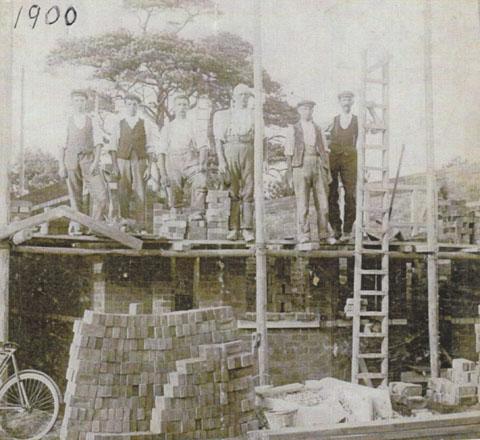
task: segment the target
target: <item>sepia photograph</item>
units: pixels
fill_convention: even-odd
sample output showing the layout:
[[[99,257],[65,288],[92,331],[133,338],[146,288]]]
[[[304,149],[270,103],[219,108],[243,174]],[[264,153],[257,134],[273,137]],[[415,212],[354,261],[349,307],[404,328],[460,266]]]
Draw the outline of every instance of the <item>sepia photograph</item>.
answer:
[[[480,0],[0,0],[0,440],[307,440],[480,439]]]

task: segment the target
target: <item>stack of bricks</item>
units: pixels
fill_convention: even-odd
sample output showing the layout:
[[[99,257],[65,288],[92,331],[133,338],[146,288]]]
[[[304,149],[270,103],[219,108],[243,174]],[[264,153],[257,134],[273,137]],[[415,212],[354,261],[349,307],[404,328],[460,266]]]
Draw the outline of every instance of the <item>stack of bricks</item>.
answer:
[[[155,433],[176,433],[170,437],[176,440],[203,438],[208,439],[222,439],[236,437],[258,428],[254,410],[254,394],[252,386],[253,364],[253,356],[248,353],[242,353],[242,345],[239,340],[230,343],[206,345],[200,346],[200,357],[177,361],[177,370],[169,373],[168,382],[164,388],[164,396],[156,397],[156,405],[152,415],[151,431]]]
[[[129,314],[106,314],[87,310],[83,319],[75,322],[67,378],[68,382],[65,397],[66,406],[61,431],[61,438],[70,440],[91,439],[145,439],[166,440],[195,438],[186,434],[178,424],[159,425],[155,417],[160,413],[163,421],[167,413],[162,413],[162,407],[155,407],[157,397],[169,396],[176,402],[177,397],[174,385],[183,381],[194,386],[195,394],[187,397],[194,399],[199,410],[201,430],[218,430],[218,419],[213,420],[216,413],[221,413],[234,432],[243,432],[255,419],[250,407],[253,403],[253,382],[249,352],[241,352],[235,321],[230,307],[216,307],[186,311],[170,312],[171,303],[167,299],[153,302],[153,314],[143,314],[142,304],[131,304]],[[215,370],[189,377],[192,372],[179,361],[194,358],[203,365],[206,353],[213,353],[219,346],[226,354],[227,369],[222,359],[208,358],[208,363]],[[226,390],[229,405],[223,406],[215,393],[221,389]],[[235,354],[228,351],[231,346],[237,347]],[[243,408],[239,413],[236,397]],[[150,432],[150,426],[157,428],[155,433]]]
[[[195,219],[189,218],[188,225],[188,240],[207,240],[207,223],[205,219]]]
[[[182,240],[186,238],[188,216],[186,214],[168,213],[154,218],[154,234],[158,235],[161,237],[166,238],[172,240]]]
[[[231,200],[228,191],[214,190],[209,190],[207,197],[207,209],[206,213],[207,227],[207,236],[209,240],[223,240],[227,238],[229,223],[229,217],[231,204]]]
[[[479,382],[479,369],[475,362],[461,358],[457,358],[452,360],[452,368],[444,370],[442,374],[443,377],[430,379],[428,383],[428,388],[427,395],[433,402],[448,406],[459,405],[472,405],[477,403],[478,399],[477,395]]]
[[[440,240],[448,242],[470,244],[474,241],[475,225],[475,214],[473,210],[467,206],[465,200],[451,200],[439,199],[439,222]]]

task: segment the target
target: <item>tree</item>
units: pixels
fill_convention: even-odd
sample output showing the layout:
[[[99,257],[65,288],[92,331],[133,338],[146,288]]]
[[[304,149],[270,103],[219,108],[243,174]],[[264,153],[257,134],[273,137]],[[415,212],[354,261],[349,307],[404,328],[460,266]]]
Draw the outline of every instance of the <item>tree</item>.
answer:
[[[179,33],[190,23],[194,21],[194,19],[203,14],[212,14],[215,10],[215,3],[211,0],[124,0],[124,6],[136,12],[140,27],[143,33],[146,33],[151,20],[154,16],[166,11],[175,12],[179,19],[178,23],[170,21],[169,24],[174,25],[173,33]]]
[[[211,99],[214,111],[228,107],[232,90],[235,85],[241,82],[252,85],[253,72],[252,61],[252,46],[238,36],[228,33],[224,33],[204,38],[197,41],[182,38],[175,34],[143,34],[139,36],[122,30],[98,36],[61,41],[56,49],[52,51],[49,57],[49,65],[57,65],[68,64],[92,67],[94,78],[111,82],[114,93],[136,92],[143,97],[146,112],[162,127],[165,117],[172,119],[169,106],[169,100],[175,92],[181,91],[189,96],[194,103],[199,96],[206,95]],[[265,110],[267,124],[285,125],[292,121],[294,111],[285,101],[280,84],[272,80],[266,71],[264,73],[264,87],[266,95]]]
[[[25,153],[25,178],[26,188],[29,192],[34,190],[43,188],[58,182],[60,181],[58,174],[58,163],[56,159],[51,153],[40,150],[27,149]],[[14,195],[18,195],[20,180],[20,158],[18,158],[10,173],[10,179],[12,191]]]

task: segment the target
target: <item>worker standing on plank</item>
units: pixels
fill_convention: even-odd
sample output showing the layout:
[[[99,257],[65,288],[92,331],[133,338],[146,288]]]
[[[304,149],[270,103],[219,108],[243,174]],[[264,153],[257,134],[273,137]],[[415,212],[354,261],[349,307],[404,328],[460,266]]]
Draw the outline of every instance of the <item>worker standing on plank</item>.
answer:
[[[311,242],[309,217],[310,193],[312,193],[317,216],[317,224],[319,241],[324,241],[328,239],[328,186],[331,180],[328,158],[325,146],[325,142],[321,129],[313,121],[313,112],[315,104],[313,101],[305,100],[298,103],[297,108],[300,118],[298,122],[289,128],[285,146],[285,152],[290,180],[292,180],[296,198],[297,228],[297,238],[300,243]]]
[[[193,210],[190,219],[198,220],[204,217],[206,207],[208,142],[207,138],[197,139],[193,124],[187,118],[187,112],[189,108],[189,100],[187,96],[181,95],[174,99],[175,119],[164,126],[160,135],[159,154],[159,166],[163,185],[167,188],[170,206],[174,212],[178,209],[183,207],[184,191],[187,186],[191,187],[191,206]]]
[[[103,143],[103,134],[95,119],[87,114],[87,108],[88,94],[83,90],[72,90],[71,95],[73,113],[69,116],[65,132],[66,136],[65,146],[61,148],[59,164],[59,174],[62,179],[66,177],[71,207],[76,210],[83,212],[83,184],[85,183],[93,202],[92,214],[93,220],[102,221],[108,208],[108,194],[106,184],[100,169],[100,154]],[[77,222],[70,221],[68,235],[81,235],[80,226]]]
[[[356,147],[358,135],[358,119],[356,115],[352,114],[352,109],[354,102],[354,94],[350,91],[343,91],[338,96],[339,103],[341,108],[341,113],[334,117],[333,122],[327,130],[329,134],[330,146],[330,168],[332,176],[329,191],[329,218],[330,224],[334,230],[335,238],[344,241],[350,241],[352,238],[352,230],[356,215],[356,192],[357,170],[357,154]],[[345,194],[343,230],[340,216],[339,193],[339,177],[341,178]]]
[[[145,217],[146,185],[151,175],[151,166],[154,159],[154,151],[159,142],[158,126],[148,119],[140,116],[138,107],[142,102],[138,96],[130,94],[124,97],[126,113],[115,126],[112,135],[111,150],[113,173],[119,175],[119,189],[120,215],[125,220],[133,217],[129,206],[132,201],[135,205],[133,213],[137,228],[141,231],[145,231]]]
[[[254,117],[252,108],[248,105],[253,94],[250,88],[244,84],[238,84],[233,91],[231,109],[217,112],[214,118],[214,133],[216,150],[219,164],[219,171],[223,175],[225,185],[229,187],[231,203],[228,240],[238,240],[241,234],[246,242],[252,242],[255,238],[253,231],[254,197]]]

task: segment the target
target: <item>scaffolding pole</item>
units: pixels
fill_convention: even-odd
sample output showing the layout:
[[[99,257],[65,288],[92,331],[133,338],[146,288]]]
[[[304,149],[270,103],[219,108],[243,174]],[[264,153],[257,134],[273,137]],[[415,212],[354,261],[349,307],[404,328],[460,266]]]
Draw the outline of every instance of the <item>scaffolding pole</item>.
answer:
[[[8,175],[9,163],[12,138],[11,121],[12,101],[11,97],[12,91],[12,62],[13,58],[12,23],[12,18],[13,2],[5,1],[0,3],[0,58],[2,61],[0,64],[0,95],[2,98],[2,104],[0,107],[0,146],[2,153],[0,160],[0,227],[7,225],[9,220],[10,206],[10,201]],[[10,252],[9,246],[2,244],[0,247],[0,342],[8,341],[9,299],[9,274]]]
[[[434,146],[433,94],[432,53],[432,5],[431,0],[425,0],[424,7],[424,24],[425,28],[424,39],[424,50],[425,100],[426,142],[427,193],[427,247],[428,251],[427,262],[428,286],[428,311],[429,333],[430,365],[432,379],[439,376],[439,323],[438,300],[438,254],[437,231],[437,199],[435,169]]]
[[[264,223],[264,201],[263,178],[263,140],[264,134],[263,101],[262,37],[261,32],[262,15],[261,0],[255,0],[254,13],[254,51],[253,55],[254,67],[255,110],[254,164],[255,194],[256,252],[256,319],[257,335],[259,339],[258,351],[259,381],[260,385],[268,385],[268,347],[266,313],[267,302],[266,251]]]

